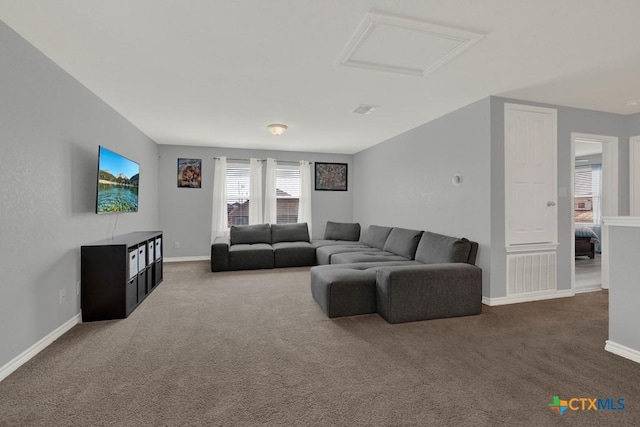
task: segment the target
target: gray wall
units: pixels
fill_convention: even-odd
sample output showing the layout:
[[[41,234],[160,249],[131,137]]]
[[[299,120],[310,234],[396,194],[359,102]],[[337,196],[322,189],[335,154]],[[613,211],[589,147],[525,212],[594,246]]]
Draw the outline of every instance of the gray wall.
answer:
[[[402,227],[430,231],[460,237],[466,237],[480,244],[477,263],[483,270],[483,281],[485,288],[490,282],[490,254],[491,234],[490,229],[491,171],[489,97],[445,116],[390,139],[355,155],[354,220],[359,222],[365,227],[372,224]],[[455,187],[451,181],[453,174],[463,174],[463,184]]]
[[[628,131],[629,137],[639,136],[640,134],[640,113],[632,115],[626,116],[626,120]]]
[[[640,240],[640,228],[631,226],[609,226],[610,268],[609,315],[609,340],[640,352],[640,335],[637,330],[640,320],[640,310],[638,310],[638,304],[640,300],[640,288],[637,282],[640,272],[640,265],[638,261],[640,257],[640,248],[637,244]]]
[[[160,220],[165,239],[165,257],[195,257],[210,256],[210,243],[213,177],[213,157],[226,156],[234,159],[265,158],[269,157],[281,160],[295,161],[304,160],[311,161],[348,163],[348,191],[312,191],[312,215],[313,229],[311,233],[313,238],[323,237],[326,221],[351,222],[353,218],[353,183],[354,179],[353,156],[347,155],[258,150],[250,150],[203,147],[159,145],[159,178],[158,182],[160,199]],[[177,188],[177,158],[195,158],[202,159],[202,189]],[[175,248],[175,242],[179,242],[179,248]]]
[[[0,21],[0,169],[2,176],[0,183],[0,296],[0,368],[80,312],[79,297],[76,293],[76,284],[80,278],[80,248],[82,244],[135,230],[158,229],[157,145],[4,24]],[[100,215],[94,214],[98,147],[100,143],[140,163],[141,170],[139,212],[134,214]],[[59,291],[65,288],[67,297],[65,304],[59,304]]]
[[[491,171],[492,202],[492,247],[491,264],[492,278],[490,294],[492,298],[506,296],[506,256],[505,252],[504,149],[504,102],[556,108],[558,112],[558,188],[567,188],[567,195],[570,188],[570,165],[574,160],[571,156],[571,133],[575,132],[619,137],[619,215],[629,215],[629,151],[627,117],[620,115],[523,101],[496,97],[491,97],[492,173]],[[573,243],[571,232],[571,224],[573,220],[573,202],[568,196],[558,198],[558,224],[559,236],[558,259],[558,290],[566,290],[571,288],[571,247]]]

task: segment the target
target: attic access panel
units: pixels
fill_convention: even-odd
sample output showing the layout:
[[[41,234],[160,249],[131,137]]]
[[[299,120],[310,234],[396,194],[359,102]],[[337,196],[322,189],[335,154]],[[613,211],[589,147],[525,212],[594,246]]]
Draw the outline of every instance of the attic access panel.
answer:
[[[421,21],[379,13],[369,12],[339,56],[338,63],[342,65],[412,75],[424,76],[453,59],[481,39],[483,35],[475,32],[437,25]]]

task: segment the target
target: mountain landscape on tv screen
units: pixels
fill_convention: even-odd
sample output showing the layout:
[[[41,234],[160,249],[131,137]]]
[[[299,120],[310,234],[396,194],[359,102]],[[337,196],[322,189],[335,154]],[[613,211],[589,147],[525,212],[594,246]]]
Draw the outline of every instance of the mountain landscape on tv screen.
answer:
[[[97,211],[101,213],[114,212],[136,212],[138,209],[138,196],[139,174],[135,174],[129,178],[122,173],[114,174],[107,170],[100,170],[99,175],[98,192]]]

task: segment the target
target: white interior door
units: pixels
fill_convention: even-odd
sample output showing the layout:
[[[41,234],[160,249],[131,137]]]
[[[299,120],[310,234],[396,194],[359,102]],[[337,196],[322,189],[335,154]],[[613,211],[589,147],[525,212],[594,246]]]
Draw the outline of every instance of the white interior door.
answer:
[[[505,144],[506,178],[506,245],[540,244],[557,243],[557,111],[553,109],[514,104],[505,104]]]

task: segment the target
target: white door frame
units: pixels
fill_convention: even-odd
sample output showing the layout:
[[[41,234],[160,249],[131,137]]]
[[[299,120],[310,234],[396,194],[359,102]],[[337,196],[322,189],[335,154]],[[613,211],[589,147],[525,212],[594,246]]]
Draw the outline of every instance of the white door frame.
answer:
[[[602,192],[602,201],[601,216],[618,216],[618,137],[571,132],[570,176],[570,201],[572,206],[575,198],[575,150],[576,140],[584,140],[598,142],[602,142],[602,183],[603,187]],[[605,227],[601,227],[601,252],[606,255],[601,258],[602,266],[601,277],[602,275],[602,289],[609,289],[608,238]],[[571,208],[571,215],[571,289],[575,292],[575,229],[574,210]]]
[[[629,138],[630,162],[630,216],[640,216],[640,136],[634,136]]]

